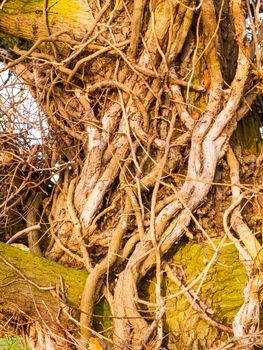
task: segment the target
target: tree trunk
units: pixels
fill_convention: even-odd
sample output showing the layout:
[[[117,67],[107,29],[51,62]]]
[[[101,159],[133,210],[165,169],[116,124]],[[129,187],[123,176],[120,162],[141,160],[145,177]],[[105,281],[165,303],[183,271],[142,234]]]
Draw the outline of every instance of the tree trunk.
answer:
[[[260,5],[239,0],[168,1],[71,1],[3,1],[0,16],[0,46],[5,66],[1,71],[9,69],[27,85],[40,110],[33,115],[20,112],[19,105],[23,105],[23,92],[18,100],[14,91],[9,105],[2,99],[3,122],[0,131],[2,184],[0,188],[0,230],[9,229],[3,241],[19,239],[27,243],[32,253],[45,256],[45,260],[19,252],[20,260],[11,260],[12,254],[0,257],[10,279],[2,291],[11,297],[19,287],[23,292],[18,300],[6,298],[3,314],[14,306],[26,320],[34,319],[26,334],[31,348],[83,348],[146,349],[220,349],[238,346],[252,349],[255,344],[262,344],[259,321],[262,284],[262,247],[259,227],[262,219],[261,186],[262,139],[261,56],[262,25],[260,21]],[[66,290],[61,291],[64,278],[66,286],[75,290],[73,305],[64,301]],[[100,312],[101,322],[94,319],[94,304],[105,296]],[[73,280],[66,281],[75,272],[81,279],[75,287]],[[14,271],[23,267],[22,275],[13,283]],[[32,269],[36,261],[44,263],[40,270]],[[33,306],[27,307],[26,301],[33,299]],[[63,269],[60,265],[70,266],[76,270]],[[35,284],[50,288],[44,291]],[[39,140],[29,140],[40,134]]]
[[[213,251],[207,246],[203,248],[198,244],[190,242],[180,248],[178,252],[165,268],[167,276],[164,280],[163,295],[168,297],[165,326],[170,336],[168,344],[168,349],[175,349],[179,342],[184,349],[192,349],[197,343],[204,348],[210,348],[216,339],[223,336],[221,331],[231,334],[231,323],[237,311],[242,304],[242,288],[246,280],[245,271],[238,259],[238,255],[234,247],[229,244],[221,250],[220,258],[214,258],[214,264],[206,272],[204,283],[200,283],[207,263],[211,261]],[[67,318],[68,314],[77,317],[80,299],[87,275],[86,270],[75,270],[33,255],[8,245],[0,243],[1,261],[1,287],[0,291],[2,323],[6,322],[10,315],[14,315],[11,323],[17,322],[21,324],[18,331],[24,334],[31,349],[45,349],[72,348],[67,339],[67,331],[75,327]],[[140,297],[154,303],[155,299],[154,285],[156,281],[153,276],[150,276],[140,293]],[[105,327],[112,322],[106,318],[107,304],[105,299],[97,305],[94,313],[103,317],[99,319]],[[197,277],[196,286],[183,293],[180,287]],[[201,292],[198,297],[193,291],[201,285]],[[152,308],[152,314],[147,316],[149,320],[155,315]],[[185,277],[182,276],[181,272],[185,270]],[[96,322],[96,331],[100,328]],[[222,322],[229,326],[223,326]],[[213,243],[218,244],[219,240]],[[72,343],[74,338],[72,333]]]
[[[87,274],[84,270],[78,270],[64,267],[61,265],[13,247],[6,244],[0,243],[1,285],[0,293],[1,307],[2,323],[13,324],[17,323],[21,325],[20,332],[24,332],[28,338],[30,349],[48,349],[69,348],[65,330],[70,329],[73,327],[66,313],[71,309],[74,315],[78,315],[79,300],[85,281]]]

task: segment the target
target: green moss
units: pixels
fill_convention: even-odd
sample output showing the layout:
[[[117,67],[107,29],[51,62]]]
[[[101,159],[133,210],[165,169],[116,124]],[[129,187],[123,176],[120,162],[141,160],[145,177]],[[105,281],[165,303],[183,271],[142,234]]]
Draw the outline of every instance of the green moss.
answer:
[[[0,349],[3,350],[29,350],[29,347],[24,345],[23,341],[21,337],[8,337],[8,335],[6,335],[6,337],[0,339]]]
[[[13,36],[0,32],[0,47],[5,49],[9,49],[12,48],[17,45],[20,41],[21,40]],[[1,203],[1,198],[0,201]]]
[[[97,332],[101,332],[102,334],[108,338],[112,338],[112,316],[109,304],[105,298],[102,298],[95,306],[94,312],[93,323],[94,328]]]
[[[48,7],[45,15],[43,11],[43,0],[8,0],[5,4],[1,12],[0,21],[0,27],[1,31],[9,35],[21,38],[26,41],[30,41],[34,42],[38,39],[49,35],[49,32],[53,34],[64,30],[73,33],[75,39],[77,40],[83,38],[83,36],[89,29],[93,22],[93,19],[91,11],[87,11],[86,5],[80,1],[76,0],[69,1],[65,0],[61,0],[52,2],[48,2]],[[68,53],[67,45],[61,43],[57,43],[58,47],[64,54]],[[44,44],[39,48],[43,51],[50,51],[45,47],[49,44]]]
[[[24,14],[36,16],[42,17],[43,13],[43,0],[9,0],[5,5],[3,9],[3,13],[11,15],[19,15]],[[48,13],[52,15],[59,14],[66,14],[64,15],[75,13],[80,11],[81,7],[78,1],[74,0],[70,2],[66,0],[61,0],[59,1],[54,1],[52,6],[48,5],[49,10]]]
[[[237,251],[233,245],[227,245],[221,249],[219,259],[212,265],[200,290],[199,296],[214,312],[212,318],[217,321],[226,325],[231,325],[234,317],[243,302],[242,295],[242,290],[246,280],[246,275],[243,266],[239,263]],[[206,321],[199,319],[198,324],[196,322],[197,313],[188,305],[187,313],[185,306],[186,298],[183,296],[177,299],[167,302],[168,309],[167,314],[167,325],[172,328],[173,333],[178,333],[189,348],[192,346],[179,328],[174,328],[175,321],[179,312],[182,325],[185,330],[192,331],[195,335],[194,339],[198,339],[200,348],[206,348],[212,346],[213,342],[220,332],[209,325]],[[181,248],[181,254],[176,254],[174,258],[174,263],[182,265],[185,273],[185,279],[189,282],[197,277],[205,268],[213,256],[213,252],[210,246],[205,246],[189,243]],[[174,294],[179,288],[172,282],[168,280],[167,283],[169,293]],[[180,311],[174,312],[173,313],[172,308]],[[196,290],[198,286],[194,288]]]
[[[238,253],[233,245],[227,245],[221,249],[219,259],[211,266],[199,292],[198,296],[214,313],[211,318],[220,323],[230,326],[243,301],[242,296],[242,291],[246,281],[246,274],[242,264],[239,261]],[[207,322],[202,319],[196,311],[192,309],[189,302],[184,295],[181,295],[166,302],[166,329],[169,334],[169,349],[177,350],[178,349],[189,350],[196,346],[200,349],[205,349],[210,348],[215,340],[227,338],[227,334],[223,334],[217,329],[210,326]],[[214,253],[210,246],[189,242],[179,248],[174,257],[173,261],[175,266],[183,268],[185,275],[186,284],[188,284],[200,275],[210,261]],[[179,290],[176,284],[169,279],[165,277],[165,286],[162,291],[166,295],[176,294]],[[147,295],[150,301],[154,302],[154,283],[147,282],[146,292],[143,297]],[[196,284],[193,288],[196,291],[200,284]]]
[[[81,297],[86,280],[88,274],[86,270],[79,270],[66,267],[44,258],[39,257],[30,253],[21,250],[0,242],[0,256],[2,257],[10,263],[21,272],[22,272],[24,276],[42,287],[57,286],[61,286],[61,277],[62,277],[66,292],[67,299],[74,308],[75,312],[73,316],[78,317],[78,309]],[[105,317],[94,317],[94,327],[96,331],[103,331],[107,330],[106,334],[110,336],[112,323],[110,308],[105,298],[102,298],[97,304],[94,311],[94,314],[100,316],[107,316]],[[0,261],[0,279],[6,283],[16,278],[14,270]],[[35,290],[35,293],[45,293],[42,291]]]
[[[246,280],[245,270],[239,262],[237,251],[233,245],[227,245],[221,249],[219,258],[210,268],[199,292],[199,298],[215,312],[211,317],[216,321],[227,325],[231,324],[234,317],[242,304],[242,290]],[[199,349],[206,349],[212,346],[216,339],[223,339],[228,336],[201,319],[198,313],[190,307],[189,302],[183,294],[166,302],[166,330],[169,335],[169,348],[174,350],[179,349],[192,349],[195,343]],[[87,275],[87,271],[67,268],[56,263],[33,255],[2,243],[0,243],[0,255],[10,262],[28,278],[42,286],[59,285],[61,276],[65,284],[69,300],[78,307]],[[202,246],[193,242],[189,242],[179,248],[173,259],[174,264],[183,268],[186,284],[198,277],[210,261],[214,253],[210,246],[206,245]],[[97,304],[94,311],[94,328],[107,336],[111,336],[112,319],[109,305],[103,297]],[[179,291],[178,287],[169,278],[164,278],[162,286],[163,295],[170,295]],[[1,264],[1,277],[5,282],[14,279],[15,272],[5,264]],[[147,295],[150,301],[154,302],[155,280],[150,278],[144,291],[144,299]],[[198,284],[193,288],[197,290]]]
[[[23,251],[0,242],[0,255],[24,273],[26,277],[34,281],[39,285],[45,287],[52,285],[60,285],[61,276],[67,289],[68,298],[75,306],[79,304],[79,299],[85,284],[87,272],[83,270],[79,270],[68,268],[49,260],[34,255],[28,252]],[[1,275],[5,274],[7,278],[12,275],[10,267],[6,266],[5,264],[1,264]]]

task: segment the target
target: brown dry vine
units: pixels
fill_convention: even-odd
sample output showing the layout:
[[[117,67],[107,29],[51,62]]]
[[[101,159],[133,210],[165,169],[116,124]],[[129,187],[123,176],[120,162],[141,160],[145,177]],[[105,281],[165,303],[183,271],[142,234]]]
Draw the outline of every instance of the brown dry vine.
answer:
[[[261,148],[257,150],[257,171],[253,180],[245,174],[253,162],[243,157],[245,152],[235,138],[240,122],[257,107],[262,118],[262,64],[262,26],[259,1],[225,0],[162,0],[72,1],[72,11],[77,5],[81,29],[67,17],[63,28],[61,22],[59,2],[35,1],[35,26],[43,26],[43,32],[35,35],[22,31],[16,35],[29,41],[29,49],[21,42],[0,52],[4,62],[0,74],[8,71],[20,80],[2,84],[2,91],[22,82],[27,85],[38,107],[36,114],[20,112],[24,94],[17,100],[13,89],[12,102],[7,106],[5,93],[1,94],[0,111],[2,120],[0,126],[0,232],[8,245],[20,239],[35,254],[76,269],[83,269],[88,272],[77,308],[67,301],[66,287],[49,287],[58,303],[59,311],[54,312],[46,305],[51,321],[41,315],[36,300],[31,324],[25,332],[32,349],[120,349],[124,350],[161,349],[199,349],[253,348],[254,344],[263,345],[260,329],[260,308],[262,297],[262,236],[255,232],[248,221],[261,213],[262,181],[260,157]],[[246,271],[247,283],[243,287],[243,303],[231,324],[222,317],[218,318],[213,304],[206,301],[202,289],[210,270],[220,262],[221,248],[234,246]],[[213,254],[202,272],[190,279],[183,267],[172,262],[185,240],[207,246]],[[193,311],[216,332],[215,338],[184,340],[185,323]],[[188,301],[188,310],[174,338],[167,325],[168,302],[183,295]],[[95,306],[101,298],[106,299],[110,309],[111,330],[94,331]],[[11,0],[2,3],[0,11],[0,29],[8,33],[8,25],[3,21],[15,5]],[[168,278],[177,286],[178,292],[166,295]],[[154,286],[148,296],[144,289],[149,279]],[[24,272],[19,272],[20,277],[37,286]],[[0,260],[6,264],[8,260],[0,256]]]

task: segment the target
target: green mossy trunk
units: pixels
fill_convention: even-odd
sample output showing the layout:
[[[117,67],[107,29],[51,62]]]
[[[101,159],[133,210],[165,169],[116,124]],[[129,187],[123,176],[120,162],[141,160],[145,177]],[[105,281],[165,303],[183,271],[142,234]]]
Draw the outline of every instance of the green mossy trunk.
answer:
[[[34,307],[34,302],[38,307],[38,312],[48,325],[53,326],[52,318],[58,314],[60,306],[59,299],[56,295],[61,289],[61,280],[65,286],[66,302],[73,307],[73,310],[77,310],[79,304],[79,300],[87,275],[85,271],[67,268],[48,260],[5,244],[0,242],[0,283],[2,287],[0,289],[1,313],[5,314],[11,311],[19,313],[23,312],[33,319],[37,317],[37,311]],[[53,291],[43,289],[48,287],[54,287]]]
[[[2,286],[0,290],[1,313],[8,314],[12,311],[18,313],[22,311],[32,319],[37,317],[34,304],[38,305],[38,311],[49,327],[57,327],[52,318],[56,319],[60,309],[59,300],[55,293],[61,292],[61,280],[64,280],[66,303],[72,308],[74,316],[78,318],[77,310],[87,275],[86,271],[68,268],[48,260],[20,250],[11,246],[0,243],[0,282]],[[219,257],[213,264],[205,277],[198,295],[201,301],[214,312],[210,317],[214,320],[225,325],[230,326],[242,303],[242,290],[246,280],[245,270],[239,261],[237,252],[234,246],[229,243],[220,250]],[[166,302],[166,331],[169,335],[168,349],[192,349],[195,345],[200,349],[206,349],[212,346],[216,340],[227,338],[227,334],[213,327],[203,320],[197,312],[192,309],[185,296],[181,295]],[[187,285],[196,278],[204,269],[210,261],[214,253],[211,246],[190,242],[179,247],[173,260],[174,266],[183,268],[185,275],[185,281]],[[97,305],[94,312],[94,325],[96,330],[100,331],[110,329],[111,325],[110,310],[107,302],[103,298]],[[164,295],[168,296],[178,292],[179,288],[166,276],[163,285]],[[26,280],[3,261],[1,257],[10,263],[29,280],[42,288],[53,286],[57,288],[51,292],[37,288]],[[154,294],[154,280],[148,283],[147,291],[148,299],[154,301],[150,294]],[[193,288],[196,292],[199,287],[200,281]],[[106,316],[104,320],[101,316]]]
[[[37,319],[41,316],[42,320],[51,328],[57,329],[57,323],[56,318],[60,313],[62,304],[67,305],[72,310],[71,314],[78,319],[79,317],[79,305],[81,296],[87,276],[86,270],[79,270],[65,267],[49,260],[37,256],[0,242],[0,313],[7,316],[11,314],[16,314],[21,317],[25,316],[32,320]],[[94,315],[110,315],[109,306],[105,299],[101,299],[98,303],[94,311]],[[94,324],[96,330],[104,330],[110,326],[108,318],[95,317]],[[61,323],[68,328],[70,324],[63,324],[65,320],[62,313]],[[44,290],[50,287],[54,287],[54,289]],[[1,323],[6,323],[1,318]]]
[[[54,34],[63,30],[67,31],[77,39],[75,40],[80,40],[91,27],[94,20],[88,8],[79,0],[75,0],[69,1],[65,0],[55,1],[52,5],[48,0],[45,8],[45,0],[10,0],[5,3],[3,8],[0,12],[0,31],[10,35],[34,42],[40,38],[47,37],[51,34]],[[60,36],[60,40],[70,39],[69,35]],[[64,51],[66,49],[64,41]]]
[[[246,275],[244,267],[239,261],[238,253],[233,244],[227,241],[226,245],[221,249],[218,255],[218,259],[214,261],[203,280],[199,279],[192,289],[196,292],[198,291],[198,302],[201,301],[212,314],[207,313],[211,319],[223,325],[231,327],[234,317],[243,303],[242,292],[244,286],[246,282]],[[167,334],[169,334],[168,347],[171,350],[210,349],[218,340],[226,340],[229,335],[210,325],[208,322],[201,318],[199,313],[193,309],[190,303],[183,294],[166,302],[166,316],[165,321]],[[211,260],[214,254],[213,248],[208,244],[198,244],[193,242],[189,242],[179,248],[174,257],[173,262],[173,269],[178,271],[184,271],[184,285],[187,286],[202,273]],[[180,290],[175,283],[166,277],[163,283],[163,295],[168,296],[178,293]],[[150,281],[147,293],[150,301],[154,302],[154,299],[150,296],[155,294],[155,282]],[[220,243],[217,240],[215,244]]]

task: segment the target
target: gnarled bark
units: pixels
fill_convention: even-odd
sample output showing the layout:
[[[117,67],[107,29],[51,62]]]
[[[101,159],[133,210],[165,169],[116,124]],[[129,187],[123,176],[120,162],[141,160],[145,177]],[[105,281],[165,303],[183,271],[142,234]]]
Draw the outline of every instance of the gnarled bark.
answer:
[[[75,323],[79,332],[71,333],[66,323],[63,335],[72,346],[82,349],[94,341],[93,311],[96,301],[104,295],[110,304],[113,320],[109,344],[116,349],[159,349],[167,343],[172,347],[170,330],[165,329],[168,300],[163,294],[163,284],[169,274],[204,320],[220,330],[205,343],[198,340],[185,341],[186,346],[216,347],[215,339],[233,331],[241,346],[250,346],[251,340],[258,341],[257,329],[259,313],[253,318],[252,311],[260,308],[260,297],[249,295],[261,291],[261,239],[246,221],[262,211],[256,199],[261,190],[259,171],[254,180],[239,173],[238,165],[246,151],[231,138],[239,122],[256,103],[262,113],[261,89],[256,87],[261,78],[259,39],[261,30],[259,1],[255,4],[253,17],[248,1],[244,6],[242,1],[183,0],[129,1],[73,1],[70,5],[63,0],[56,2],[26,1],[4,1],[0,16],[0,30],[15,38],[16,47],[1,51],[6,65],[2,70],[10,69],[26,83],[44,115],[39,114],[39,122],[19,114],[18,101],[8,107],[2,102],[5,117],[2,129],[1,169],[4,175],[0,201],[1,229],[9,224],[11,236],[19,231],[28,236],[30,250],[68,266],[86,269],[89,273],[80,297],[79,320],[72,320],[70,314],[65,317]],[[233,326],[210,319],[199,300],[199,291],[189,291],[183,274],[176,274],[170,262],[180,253],[176,248],[186,238],[211,246],[213,254],[201,278],[202,284],[225,244],[227,235],[239,252],[248,276],[248,283],[244,290],[244,303],[236,317]],[[155,271],[154,301],[155,305],[154,320],[149,320],[141,309],[139,293],[149,273]],[[29,125],[37,125],[41,137],[40,146],[31,146]],[[47,347],[51,338],[45,339],[42,323],[38,321],[32,330],[39,334],[39,346]],[[25,136],[18,135],[13,114],[27,126]],[[249,189],[253,195],[244,206],[244,216],[241,212],[246,192],[242,194],[243,189]],[[32,225],[40,230],[40,242],[34,232],[23,228]],[[249,22],[253,39],[248,38],[246,26]],[[222,237],[218,247],[213,240],[215,236]],[[146,301],[144,305],[150,313],[152,304]],[[256,163],[259,170],[261,157],[257,155]],[[37,204],[31,198],[42,198]],[[27,40],[27,49],[22,41]]]

